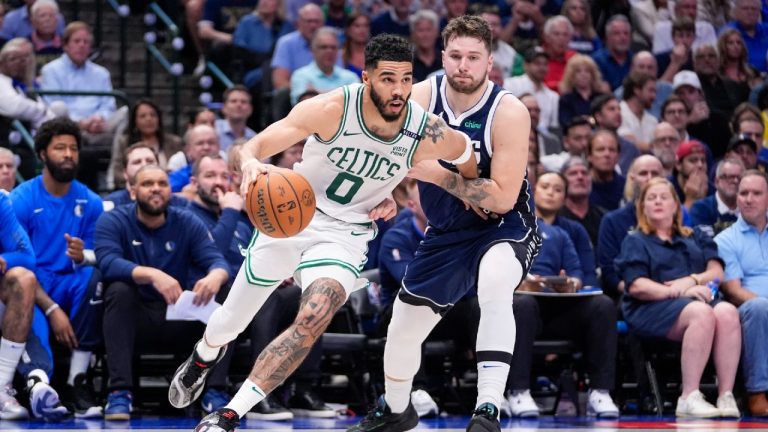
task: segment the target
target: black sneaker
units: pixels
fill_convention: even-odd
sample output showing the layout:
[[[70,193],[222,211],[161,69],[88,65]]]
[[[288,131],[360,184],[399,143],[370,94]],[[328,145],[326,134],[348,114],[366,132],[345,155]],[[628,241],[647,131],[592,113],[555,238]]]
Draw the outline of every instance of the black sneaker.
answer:
[[[103,417],[103,407],[98,404],[94,391],[85,374],[78,374],[74,380],[74,386],[66,385],[63,390],[61,397],[63,405],[70,411],[74,413],[75,418],[80,418],[87,419]]]
[[[203,418],[193,431],[196,432],[233,432],[239,425],[239,416],[234,410],[227,408],[222,408]]]
[[[357,424],[347,429],[347,432],[362,432],[366,431],[387,432],[399,432],[413,429],[418,425],[419,419],[418,415],[410,401],[405,411],[401,413],[392,413],[382,394],[379,398],[374,408],[368,412],[365,418]]]
[[[226,345],[220,349],[219,354],[215,360],[208,362],[203,361],[198,355],[196,351],[197,343],[191,355],[176,371],[170,384],[168,396],[170,404],[176,408],[184,408],[199,398],[203,391],[206,378],[211,369],[222,359],[226,352]]]
[[[499,411],[497,407],[490,403],[484,403],[474,411],[473,416],[466,429],[467,432],[500,432]]]
[[[295,415],[300,417],[321,418],[336,418],[336,411],[326,405],[324,402],[315,392],[308,388],[305,389],[297,390],[291,397],[288,402],[288,406]]]
[[[253,407],[250,411],[246,413],[245,418],[250,419],[268,421],[288,421],[293,420],[294,414],[279,402],[278,398],[272,394],[268,394],[266,398]]]

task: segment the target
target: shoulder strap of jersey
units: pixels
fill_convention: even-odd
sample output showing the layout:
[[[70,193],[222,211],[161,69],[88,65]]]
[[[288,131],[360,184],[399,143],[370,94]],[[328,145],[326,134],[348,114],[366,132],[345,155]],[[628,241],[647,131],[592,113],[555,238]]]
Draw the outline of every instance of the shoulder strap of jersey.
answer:
[[[353,84],[351,85],[343,86],[343,113],[336,133],[328,140],[324,140],[314,133],[314,138],[319,142],[325,144],[333,143],[346,130],[347,120],[350,115],[355,116],[355,110],[349,108],[355,106],[358,92],[356,87],[361,84]]]

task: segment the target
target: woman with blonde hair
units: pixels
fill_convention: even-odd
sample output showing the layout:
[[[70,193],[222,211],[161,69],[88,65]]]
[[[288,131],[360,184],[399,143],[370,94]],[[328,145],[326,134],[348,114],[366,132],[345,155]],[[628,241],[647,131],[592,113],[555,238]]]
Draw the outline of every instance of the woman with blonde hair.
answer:
[[[627,288],[622,301],[622,311],[632,333],[644,338],[662,338],[681,342],[682,393],[677,402],[676,413],[678,417],[704,418],[721,417],[739,417],[740,413],[732,394],[741,348],[741,331],[738,312],[732,304],[718,300],[714,288],[723,279],[724,265],[717,253],[717,246],[710,236],[698,229],[694,230],[683,226],[680,202],[673,186],[667,179],[657,177],[648,181],[635,203],[637,230],[626,237],[622,243],[621,251],[615,262],[621,278]],[[698,387],[711,353],[714,359],[719,394],[716,407],[707,402]]]
[[[591,103],[594,98],[604,93],[610,92],[610,87],[602,78],[599,68],[591,57],[581,54],[575,54],[568,62],[562,80],[559,85],[560,93],[558,116],[559,116],[559,125],[564,128],[568,126],[574,117],[584,115],[591,115]]]
[[[585,0],[566,0],[563,4],[561,11],[561,15],[565,16],[571,23],[573,27],[573,32],[571,40],[569,43],[569,48],[580,53],[589,55],[594,52],[602,48],[602,43],[594,28],[590,11],[589,3]]]
[[[748,51],[744,41],[739,31],[734,28],[727,28],[718,36],[717,49],[720,54],[720,60],[719,73],[723,76],[738,83],[743,83],[747,85],[751,88],[759,84],[761,81],[759,72],[748,63]]]

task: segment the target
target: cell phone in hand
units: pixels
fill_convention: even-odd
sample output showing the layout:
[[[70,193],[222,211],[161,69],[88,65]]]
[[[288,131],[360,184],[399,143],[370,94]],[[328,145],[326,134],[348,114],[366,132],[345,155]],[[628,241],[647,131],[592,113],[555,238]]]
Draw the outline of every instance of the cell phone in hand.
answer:
[[[545,284],[550,285],[562,285],[567,283],[567,277],[563,276],[543,276],[542,278]]]

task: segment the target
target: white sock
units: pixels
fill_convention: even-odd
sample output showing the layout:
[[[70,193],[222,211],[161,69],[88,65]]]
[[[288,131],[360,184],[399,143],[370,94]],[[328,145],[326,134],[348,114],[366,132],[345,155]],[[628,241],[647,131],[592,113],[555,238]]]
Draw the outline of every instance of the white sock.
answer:
[[[208,362],[215,360],[218,357],[221,347],[212,347],[207,343],[205,335],[201,340],[196,346],[195,350],[197,354],[203,361]]]
[[[71,358],[70,368],[67,383],[69,385],[74,385],[74,381],[76,376],[87,373],[88,368],[90,364],[91,352],[78,350],[73,350]]]
[[[25,349],[25,343],[20,343],[14,342],[2,337],[0,340],[0,388],[12,382],[16,368]]]
[[[507,379],[509,373],[510,365],[504,362],[492,361],[478,362],[478,395],[476,408],[485,403],[491,403],[498,408],[500,408]]]
[[[401,413],[405,411],[410,401],[410,397],[413,379],[401,381],[395,381],[385,376],[385,400],[390,409],[394,413]]]
[[[254,382],[249,379],[246,379],[234,397],[225,407],[233,410],[237,412],[238,416],[242,419],[251,408],[266,398],[266,393],[257,386]]]

